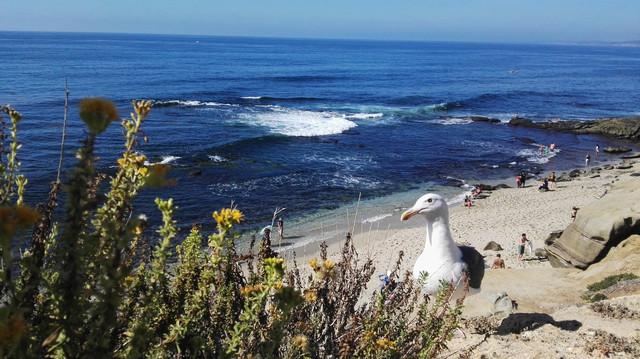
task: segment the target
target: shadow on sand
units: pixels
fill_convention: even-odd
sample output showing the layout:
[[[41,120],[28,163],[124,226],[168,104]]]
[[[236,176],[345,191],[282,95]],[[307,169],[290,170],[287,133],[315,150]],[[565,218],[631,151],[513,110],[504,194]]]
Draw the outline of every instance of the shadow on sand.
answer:
[[[544,325],[549,324],[564,330],[571,331],[577,331],[582,325],[582,323],[576,320],[555,321],[550,315],[542,313],[515,313],[510,315],[501,322],[500,326],[496,330],[498,335],[519,334],[526,331],[536,330]]]

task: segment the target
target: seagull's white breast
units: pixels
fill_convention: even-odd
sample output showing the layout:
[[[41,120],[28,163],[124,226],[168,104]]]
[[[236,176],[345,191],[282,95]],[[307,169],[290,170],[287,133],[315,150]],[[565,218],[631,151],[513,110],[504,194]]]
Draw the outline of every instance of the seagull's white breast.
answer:
[[[460,283],[467,265],[461,260],[461,251],[456,247],[454,248],[433,248],[425,249],[419,257],[416,262],[413,269],[413,275],[415,279],[419,279],[425,271],[428,275],[423,290],[429,294],[435,294],[440,287],[442,281],[456,285]]]

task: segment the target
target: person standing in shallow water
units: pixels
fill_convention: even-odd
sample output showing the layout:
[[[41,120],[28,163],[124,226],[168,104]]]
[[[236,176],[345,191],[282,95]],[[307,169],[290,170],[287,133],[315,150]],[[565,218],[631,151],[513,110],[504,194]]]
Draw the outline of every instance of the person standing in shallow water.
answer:
[[[590,154],[587,154],[585,158],[585,165],[588,169],[590,162],[590,158],[591,160]]]
[[[596,145],[595,148],[595,158],[597,159],[599,156],[600,148],[599,150],[599,145]]]
[[[278,231],[280,241],[281,240],[284,238],[284,222],[282,218],[283,217],[279,217],[277,221]]]
[[[526,179],[526,173],[523,169],[520,174],[520,182],[523,189],[525,187]]]

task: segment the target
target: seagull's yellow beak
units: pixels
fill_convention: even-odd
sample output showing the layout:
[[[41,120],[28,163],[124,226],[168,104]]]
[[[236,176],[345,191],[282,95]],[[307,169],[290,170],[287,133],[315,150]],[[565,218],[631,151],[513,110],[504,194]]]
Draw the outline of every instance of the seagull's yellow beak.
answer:
[[[419,210],[416,210],[412,208],[402,213],[401,217],[401,221],[405,221],[409,219],[419,212]]]

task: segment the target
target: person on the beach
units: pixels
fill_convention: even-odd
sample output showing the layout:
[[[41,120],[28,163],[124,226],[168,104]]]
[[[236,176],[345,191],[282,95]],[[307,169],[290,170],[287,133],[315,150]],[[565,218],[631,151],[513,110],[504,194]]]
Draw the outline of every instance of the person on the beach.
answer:
[[[262,232],[263,240],[268,241],[270,241],[271,237],[270,239],[271,232],[271,228],[272,227],[268,226],[264,228],[263,228]]]
[[[585,158],[585,164],[587,168],[589,167],[591,156],[590,158],[590,154],[587,154]]]
[[[595,148],[595,155],[596,159],[598,158],[600,150],[599,145],[596,145]]]
[[[523,169],[520,174],[521,181],[522,187],[523,188],[525,187],[526,179],[526,173]]]
[[[521,181],[521,177],[522,176],[518,175],[516,177],[516,182],[517,188],[521,188],[522,184]]]
[[[539,186],[538,190],[541,191],[549,191],[549,182],[547,178],[546,177],[543,181],[543,183]]]
[[[464,206],[468,207],[466,208],[471,208],[471,207],[473,204],[471,197],[468,195],[466,195],[464,201]]]
[[[281,241],[284,237],[284,222],[282,218],[283,217],[279,217],[277,221],[278,231],[279,237]]]
[[[491,269],[504,269],[505,267],[505,263],[500,254],[497,254],[496,258],[495,258],[491,267]]]
[[[528,241],[529,241],[525,233],[522,233],[522,235],[519,241],[518,250],[518,260],[522,260],[525,251],[525,247]]]
[[[555,171],[552,171],[551,175],[549,175],[548,179],[551,184],[551,188],[552,186],[555,190],[556,186],[557,188],[556,179],[557,181]]]
[[[573,208],[572,206],[572,210],[571,217],[572,221],[575,221],[579,208],[574,206]]]

